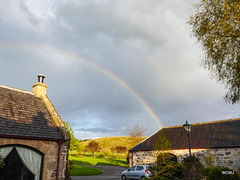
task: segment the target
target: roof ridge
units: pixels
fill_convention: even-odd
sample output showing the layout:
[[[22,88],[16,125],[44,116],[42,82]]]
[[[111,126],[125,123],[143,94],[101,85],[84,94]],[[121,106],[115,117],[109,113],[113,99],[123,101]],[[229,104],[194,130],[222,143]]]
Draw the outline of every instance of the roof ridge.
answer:
[[[7,86],[3,85],[0,84],[0,87],[12,90],[20,92],[29,94],[34,95],[33,92],[32,92],[25,90],[20,89]]]
[[[197,125],[208,124],[218,123],[222,122],[233,121],[240,120],[240,118],[236,118],[234,119],[217,120],[215,121],[202,122],[190,124],[195,126]],[[164,127],[161,129],[175,128],[179,127],[183,127],[183,125],[177,125],[173,126]]]

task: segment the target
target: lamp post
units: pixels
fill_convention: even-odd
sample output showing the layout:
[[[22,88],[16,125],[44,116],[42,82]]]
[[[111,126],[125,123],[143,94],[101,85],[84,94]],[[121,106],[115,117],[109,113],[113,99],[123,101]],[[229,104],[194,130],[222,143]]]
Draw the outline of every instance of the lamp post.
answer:
[[[188,138],[189,150],[189,154],[191,157],[191,151],[190,140],[190,136],[191,126],[192,125],[188,124],[187,120],[186,122],[183,126],[186,132],[187,130],[188,134]]]

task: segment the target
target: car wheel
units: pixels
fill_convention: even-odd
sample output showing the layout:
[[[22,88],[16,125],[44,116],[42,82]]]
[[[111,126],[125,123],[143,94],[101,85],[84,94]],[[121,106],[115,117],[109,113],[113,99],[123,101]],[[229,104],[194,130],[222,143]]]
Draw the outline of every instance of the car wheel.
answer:
[[[139,179],[142,180],[147,180],[147,178],[143,176]]]
[[[124,175],[122,175],[122,180],[127,180],[127,177]]]

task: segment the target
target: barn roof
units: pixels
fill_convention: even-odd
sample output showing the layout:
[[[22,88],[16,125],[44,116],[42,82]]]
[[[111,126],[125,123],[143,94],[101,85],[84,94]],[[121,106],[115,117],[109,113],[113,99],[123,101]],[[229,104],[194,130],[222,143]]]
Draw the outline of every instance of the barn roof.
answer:
[[[191,148],[217,148],[230,147],[240,147],[240,118],[236,119],[232,119],[217,121],[202,123],[191,124],[191,128],[190,137]],[[172,145],[172,149],[188,149],[188,142],[187,133],[182,126],[174,126],[172,127],[166,127],[157,132],[130,150],[131,151],[136,151],[153,150],[154,143],[159,133],[162,133],[168,138]]]
[[[54,139],[58,140],[64,139],[63,134],[60,129],[55,123],[51,114],[48,110],[45,104],[41,98],[37,97],[31,92],[0,85],[0,136],[2,137],[6,136],[7,137],[26,137],[50,139]]]

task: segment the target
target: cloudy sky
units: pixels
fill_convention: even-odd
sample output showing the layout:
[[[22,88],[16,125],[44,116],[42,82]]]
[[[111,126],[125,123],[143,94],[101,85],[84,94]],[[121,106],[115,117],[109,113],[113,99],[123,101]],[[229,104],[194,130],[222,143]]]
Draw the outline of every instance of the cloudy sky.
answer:
[[[28,0],[12,1],[0,1],[0,84],[32,91],[32,86],[37,80],[37,75],[41,73],[46,76],[45,82],[48,86],[47,94],[63,120],[69,122],[74,129],[76,137],[81,139],[110,136],[127,136],[126,127],[141,126],[147,129],[145,136],[150,135],[164,126],[181,125],[187,120],[192,123],[219,120],[239,117],[239,105],[226,104],[223,99],[226,90],[212,78],[209,73],[200,66],[200,62],[202,55],[201,48],[190,35],[186,22],[193,9],[194,0],[108,0],[74,0],[56,1]]]

